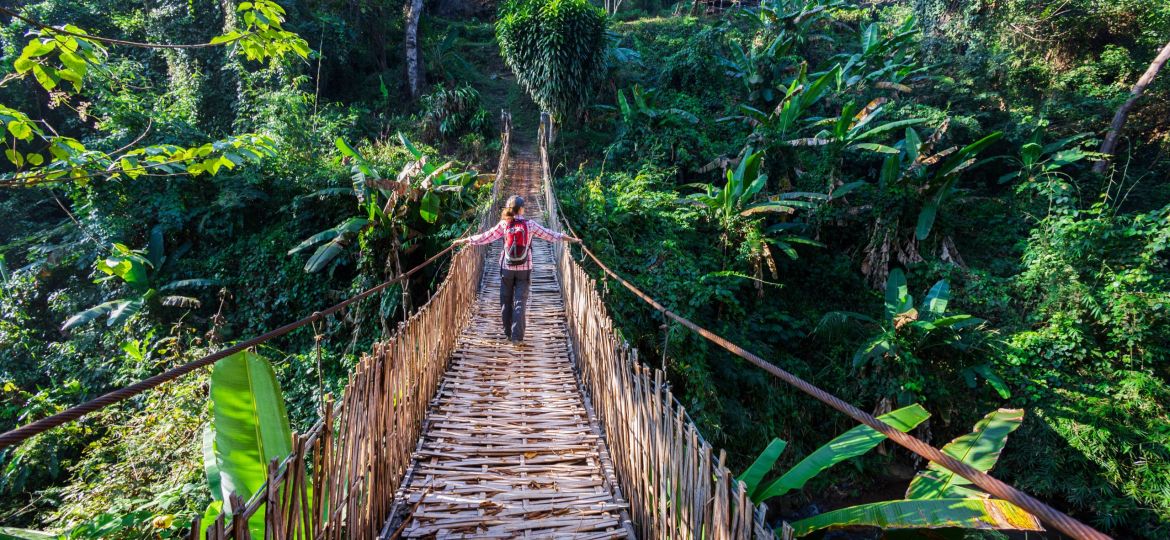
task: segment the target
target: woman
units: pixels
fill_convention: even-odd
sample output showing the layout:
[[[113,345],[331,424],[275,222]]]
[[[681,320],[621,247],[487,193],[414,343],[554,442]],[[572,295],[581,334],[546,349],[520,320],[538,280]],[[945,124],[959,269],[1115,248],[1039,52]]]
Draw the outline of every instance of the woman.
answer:
[[[483,245],[504,238],[504,247],[501,257],[501,284],[500,288],[501,312],[504,334],[515,346],[523,343],[525,327],[525,307],[529,290],[532,265],[530,249],[533,236],[549,242],[557,241],[580,242],[580,240],[545,228],[534,222],[523,218],[525,200],[519,196],[512,196],[507,200],[502,212],[501,221],[493,228],[483,233],[454,241],[455,244]]]

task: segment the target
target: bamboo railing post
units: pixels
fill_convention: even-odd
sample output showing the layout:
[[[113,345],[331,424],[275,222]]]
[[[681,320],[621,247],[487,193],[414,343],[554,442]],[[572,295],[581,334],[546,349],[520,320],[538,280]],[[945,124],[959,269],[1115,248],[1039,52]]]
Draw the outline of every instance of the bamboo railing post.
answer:
[[[629,505],[629,513],[642,537],[695,539],[770,538],[774,535],[766,522],[764,505],[751,504],[743,484],[733,479],[726,465],[726,455],[720,450],[718,460],[712,460],[712,447],[703,439],[669,389],[664,371],[640,365],[636,351],[617,335],[594,280],[573,260],[566,247],[558,246],[556,261],[565,302],[569,335],[583,390],[589,394],[606,437],[619,485]],[[548,155],[552,129],[550,116],[542,114],[537,138],[547,214],[551,225],[560,231],[560,212],[553,189]]]
[[[397,328],[396,334],[374,346],[350,373],[342,398],[336,404],[330,394],[325,396],[321,420],[304,436],[294,434],[292,453],[285,461],[268,463],[266,484],[249,502],[234,494],[227,500],[227,508],[208,526],[207,539],[249,539],[248,517],[264,509],[265,540],[374,538],[392,507],[394,495],[400,485],[430,402],[437,389],[459,332],[470,319],[483,269],[483,247],[470,247],[454,253],[447,276],[430,299]],[[492,224],[509,159],[512,122],[509,112],[501,110],[501,154],[490,203],[483,208],[476,224],[482,229]],[[192,523],[191,540],[198,540],[201,518]]]

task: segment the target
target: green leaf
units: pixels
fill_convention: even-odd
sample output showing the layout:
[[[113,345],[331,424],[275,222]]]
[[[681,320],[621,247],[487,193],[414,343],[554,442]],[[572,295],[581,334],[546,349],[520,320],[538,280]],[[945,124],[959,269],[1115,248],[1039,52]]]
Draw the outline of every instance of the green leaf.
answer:
[[[914,236],[919,240],[926,240],[926,236],[930,236],[930,231],[934,226],[934,219],[938,215],[939,197],[932,197],[922,204],[922,211],[918,213],[918,223],[914,229]]]
[[[842,434],[816,450],[798,463],[778,479],[760,490],[749,490],[752,500],[758,503],[802,487],[811,479],[825,470],[842,461],[865,454],[886,439],[885,435],[866,425],[859,425]],[[877,417],[882,421],[903,432],[908,432],[927,419],[930,415],[921,405],[914,404]]]
[[[983,472],[991,470],[996,463],[1006,443],[1008,435],[1020,426],[1024,417],[1024,411],[1020,409],[1000,409],[988,414],[976,424],[972,432],[955,439],[942,448],[943,452],[958,460]],[[950,471],[935,463],[931,462],[927,470],[921,472],[911,481],[906,497],[910,499],[939,499],[969,496],[973,490],[967,487],[972,485],[970,481]]]
[[[206,539],[207,535],[207,530],[213,525],[220,514],[223,513],[223,501],[219,500],[213,500],[206,508],[200,523],[199,539]]]
[[[949,283],[945,280],[939,280],[930,290],[924,300],[924,306],[926,311],[937,317],[941,316],[945,313],[949,299]]]
[[[435,223],[438,219],[439,215],[440,197],[433,191],[427,191],[420,200],[420,216],[428,223]]]
[[[848,146],[848,148],[852,149],[865,150],[885,154],[896,155],[900,153],[898,149],[885,145],[873,143],[859,143]]]
[[[209,422],[204,427],[202,434],[202,450],[204,470],[210,492],[214,500],[221,501],[225,499],[222,487],[221,475],[215,445],[215,433],[213,425]]]
[[[214,420],[216,450],[224,493],[235,493],[247,501],[261,488],[267,478],[267,464],[273,460],[284,460],[291,452],[291,430],[280,386],[268,361],[255,353],[243,351],[217,362],[212,370],[210,395]],[[254,538],[263,538],[263,511],[259,511],[249,523]]]
[[[906,311],[912,307],[912,299],[909,294],[907,282],[904,272],[899,268],[894,268],[889,271],[885,295],[885,302],[886,316],[889,319],[896,315]]]
[[[146,304],[146,297],[139,297],[128,300],[120,300],[115,302],[114,308],[110,313],[110,320],[106,322],[106,326],[113,327],[124,324],[140,312]]]
[[[34,63],[29,57],[21,55],[14,62],[14,68],[16,72],[21,74],[26,73],[32,69]]]
[[[152,227],[147,250],[147,256],[152,265],[157,269],[161,267],[164,261],[165,255],[165,243],[164,232],[162,226],[157,225]]]
[[[5,150],[5,154],[9,161],[14,164],[18,168],[23,166],[24,162],[24,156],[19,152],[10,148]]]
[[[896,155],[887,155],[880,173],[880,179],[879,186],[884,189],[889,186],[893,186],[901,174],[900,163],[901,165],[900,156]]]
[[[758,488],[766,475],[773,467],[786,447],[787,443],[779,438],[774,438],[765,449],[738,479],[746,484],[746,489],[749,494],[754,493]]]
[[[1036,143],[1027,143],[1021,147],[1020,152],[1021,161],[1027,166],[1030,166],[1036,162],[1042,154],[1042,146]]]
[[[990,499],[936,499],[932,500],[898,500],[859,505],[829,512],[791,523],[796,536],[804,536],[827,527],[867,526],[891,529],[908,528],[960,528],[990,530],[997,529],[1038,531],[1043,530],[1037,519],[1025,511],[1006,501]]]
[[[917,119],[910,119],[890,122],[869,130],[862,134],[861,134],[854,138],[856,140],[863,140],[876,135],[894,130],[899,128],[921,124],[928,120],[923,118],[919,118]]]
[[[296,246],[288,251],[287,254],[291,255],[296,253],[318,245],[322,243],[336,238],[340,233],[337,228],[331,228],[316,234],[306,239]]]
[[[416,159],[420,159],[423,157],[423,153],[416,147],[410,141],[405,135],[400,132],[398,136],[403,145]]]
[[[997,393],[1001,398],[1006,399],[1011,398],[1011,391],[1007,384],[994,370],[990,364],[980,364],[970,368],[974,373],[983,377],[986,381]]]
[[[862,181],[857,181],[846,183],[832,190],[831,195],[831,200],[835,200],[848,194],[855,190],[863,187],[867,185],[867,181],[861,180]]]
[[[0,527],[0,540],[51,540],[61,538],[61,536],[56,534],[34,530],[13,528],[9,527]]]
[[[34,64],[32,68],[33,73],[36,79],[46,91],[51,91],[56,88],[57,84],[56,70],[51,67],[38,64]]]
[[[1004,133],[996,131],[975,142],[968,145],[957,152],[941,167],[939,176],[947,176],[959,170],[963,164],[969,160],[1002,137]]]
[[[17,120],[12,120],[7,123],[7,130],[17,139],[26,140],[32,136],[32,130],[30,125],[25,122]]]
[[[342,137],[338,137],[335,141],[336,147],[340,150],[343,155],[356,159],[362,159],[362,156],[345,141]]]
[[[175,280],[159,287],[159,291],[166,291],[184,288],[201,288],[214,287],[220,284],[219,280],[209,279],[185,279],[183,280]]]
[[[315,273],[325,268],[330,262],[343,253],[347,242],[344,236],[337,236],[331,241],[319,247],[305,264],[304,271],[310,273]]]
[[[62,333],[68,331],[74,327],[86,324],[102,316],[107,315],[120,305],[121,300],[114,300],[100,304],[87,309],[72,316],[64,322],[61,328]]]

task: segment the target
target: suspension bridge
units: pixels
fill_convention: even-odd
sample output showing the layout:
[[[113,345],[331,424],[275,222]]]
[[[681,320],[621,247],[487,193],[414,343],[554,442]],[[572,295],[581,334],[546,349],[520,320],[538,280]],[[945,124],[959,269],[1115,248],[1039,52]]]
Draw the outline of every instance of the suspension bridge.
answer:
[[[217,540],[253,538],[250,523],[264,522],[264,539],[419,538],[653,538],[717,540],[791,538],[791,528],[768,522],[764,505],[754,503],[726,465],[726,455],[707,442],[672,395],[662,371],[646,367],[615,330],[596,283],[562,244],[535,243],[527,344],[516,348],[503,337],[498,325],[498,246],[468,246],[451,256],[449,273],[429,301],[363,358],[350,375],[341,400],[322,407],[323,415],[307,433],[293,435],[292,454],[269,464],[267,483],[249,501],[233,495],[213,522],[192,524],[190,538]],[[1023,508],[1056,530],[1076,539],[1105,539],[1109,537],[826,392],[676,314],[614,272],[585,247],[584,257],[663,315],[848,416],[879,431],[895,443],[962,476],[994,496]],[[548,150],[551,124],[543,117],[536,152],[512,151],[510,114],[502,113],[501,153],[490,205],[480,213],[480,229],[494,225],[501,192],[525,194],[533,217],[555,231],[567,227],[552,189]],[[407,278],[453,251],[449,248],[394,279],[298,321],[0,436],[0,449],[204,367],[230,355],[319,320]]]

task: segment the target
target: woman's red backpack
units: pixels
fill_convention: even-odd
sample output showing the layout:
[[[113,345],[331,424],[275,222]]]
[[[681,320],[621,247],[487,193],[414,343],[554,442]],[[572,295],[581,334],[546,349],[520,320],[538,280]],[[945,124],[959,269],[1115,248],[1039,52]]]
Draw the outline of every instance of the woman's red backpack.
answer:
[[[505,263],[510,266],[518,266],[526,263],[529,255],[529,232],[526,220],[519,218],[514,218],[509,222],[505,231],[505,240],[504,245]]]

